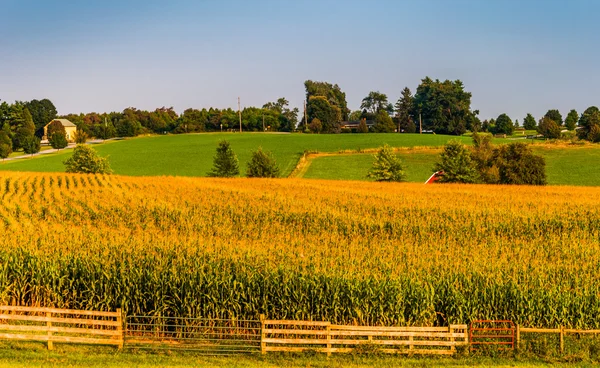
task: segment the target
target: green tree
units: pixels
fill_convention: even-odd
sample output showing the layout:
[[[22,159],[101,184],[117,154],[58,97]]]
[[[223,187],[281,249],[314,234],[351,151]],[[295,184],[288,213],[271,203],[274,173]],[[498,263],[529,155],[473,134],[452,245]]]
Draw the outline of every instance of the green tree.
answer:
[[[213,166],[212,170],[208,174],[208,176],[213,177],[234,177],[239,175],[239,162],[237,157],[233,151],[228,141],[223,140],[219,142],[216,150],[216,154],[213,161]]]
[[[495,131],[495,133],[501,134],[512,135],[514,131],[514,126],[512,121],[508,115],[506,114],[500,114],[496,120]]]
[[[392,133],[395,131],[396,127],[392,119],[389,115],[385,110],[381,110],[375,115],[374,126],[374,131],[381,133]]]
[[[368,133],[369,131],[368,127],[366,123],[366,119],[362,118],[364,119],[361,119],[357,129],[358,134],[359,133]]]
[[[314,118],[309,125],[309,128],[311,132],[319,134],[322,130],[322,125],[321,121],[317,118]]]
[[[66,168],[66,173],[105,174],[111,174],[112,172],[107,158],[99,157],[94,149],[88,145],[77,145],[75,148],[72,156],[63,162]]]
[[[465,133],[468,126],[474,119],[474,112],[471,111],[471,93],[465,91],[463,84],[460,80],[452,81],[447,80],[443,82],[426,77],[417,88],[414,98],[412,115],[413,121],[419,122],[419,115],[422,115],[423,129],[429,129],[439,134],[448,134],[461,135]]]
[[[48,140],[52,148],[59,150],[64,148],[68,146],[68,142],[66,137],[66,133],[65,129],[59,121],[55,120],[49,124],[47,128],[47,132]]]
[[[551,109],[553,110],[548,110],[544,117],[546,117],[552,120],[557,124],[560,126],[563,124],[563,121],[561,113],[557,110],[555,109]]]
[[[0,143],[0,159],[4,160],[4,159],[8,157],[12,151],[12,142],[9,146],[9,144]]]
[[[360,121],[362,117],[362,111],[360,110],[355,110],[357,111],[352,111],[349,115],[348,120],[351,121]]]
[[[540,121],[537,128],[537,132],[545,137],[549,139],[556,139],[560,138],[561,132],[561,128],[555,121],[545,115]]]
[[[546,185],[545,161],[543,157],[534,154],[526,143],[517,142],[506,145],[502,145],[495,149],[493,159],[498,167],[499,173],[499,184],[505,184],[528,185]]]
[[[7,157],[2,157],[4,158],[8,157],[9,154],[12,153],[12,140],[10,134],[10,129],[8,129],[8,133],[4,128],[0,131],[0,145],[4,145],[9,148],[5,150],[7,151],[6,156]],[[6,128],[7,127],[9,125],[5,124]]]
[[[596,143],[600,142],[600,111],[596,111],[592,110],[586,117],[586,126],[580,130],[584,135],[583,137],[588,140],[592,142]]]
[[[441,183],[475,183],[479,181],[479,176],[477,172],[476,166],[471,157],[471,153],[467,147],[459,141],[455,140],[452,140],[443,147],[443,150],[440,156],[440,161],[434,165],[434,171],[441,171],[445,174],[439,178]]]
[[[24,153],[33,155],[34,154],[39,152],[41,148],[41,143],[40,139],[32,134],[33,135],[28,135],[22,142]]]
[[[74,132],[74,137],[73,137],[76,144],[85,144],[89,137],[85,130],[77,129],[75,133]]]
[[[374,156],[374,160],[373,165],[367,176],[373,178],[377,181],[389,181],[400,182],[406,180],[406,176],[402,162],[394,153],[392,149],[388,144],[383,145]]]
[[[494,147],[492,144],[492,135],[487,133],[474,133],[472,137],[473,139],[473,145],[471,154],[471,158],[474,163],[482,182],[488,184],[495,184],[499,182],[499,175],[498,168],[494,160]]]
[[[529,112],[524,119],[523,122],[523,128],[525,128],[527,130],[535,130],[537,124],[535,119]]]
[[[578,113],[575,109],[571,109],[573,110],[570,110],[565,120],[565,125],[567,129],[571,131],[575,130],[579,117]]]
[[[397,102],[395,106],[397,119],[398,119],[398,132],[414,133],[416,127],[413,121],[411,114],[414,108],[414,100],[411,92],[409,88],[405,87],[402,91],[401,96]]]
[[[600,111],[596,106],[591,106],[586,109],[582,114],[579,120],[579,125],[583,128],[578,130],[578,136],[583,139],[594,141],[593,136],[595,134],[589,134],[596,130],[593,126],[598,125],[597,118],[598,114]]]
[[[274,178],[279,176],[279,169],[277,165],[275,160],[270,152],[264,152],[260,146],[257,151],[252,152],[252,156],[250,161],[248,164],[246,173],[247,177]]]
[[[307,106],[308,104],[309,106],[311,97],[322,96],[332,107],[336,107],[339,112],[339,123],[343,120],[347,120],[350,112],[347,106],[346,97],[345,93],[340,88],[337,84],[333,85],[329,83],[307,80],[305,82]],[[315,116],[325,123],[325,120],[321,118],[323,117],[311,115],[311,111],[307,111],[308,115],[308,121],[312,121]]]
[[[389,103],[387,95],[378,91],[371,91],[362,101],[361,105],[361,109],[365,109],[372,114],[376,114],[381,111],[387,111]]]
[[[31,114],[33,123],[35,127],[35,131],[38,131],[51,121],[57,118],[57,110],[54,104],[48,99],[37,100],[33,100],[25,103],[24,106],[28,109]]]
[[[341,110],[336,105],[332,105],[324,96],[311,96],[307,105],[307,112],[309,121],[311,122],[316,118],[322,123],[322,131],[328,133],[339,133],[341,129],[341,123],[342,119]]]

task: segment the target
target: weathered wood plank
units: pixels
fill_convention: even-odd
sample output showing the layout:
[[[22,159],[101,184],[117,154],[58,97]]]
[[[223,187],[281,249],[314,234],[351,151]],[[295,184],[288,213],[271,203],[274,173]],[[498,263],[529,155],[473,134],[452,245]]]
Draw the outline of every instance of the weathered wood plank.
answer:
[[[354,331],[350,330],[338,331],[332,330],[331,333],[332,336],[371,336],[394,337],[408,337],[439,338],[465,338],[465,333],[434,332],[397,332],[375,331]]]
[[[47,322],[60,323],[79,324],[105,326],[119,326],[119,321],[96,320],[92,319],[68,318],[51,317],[33,316],[20,315],[4,314],[0,314],[0,320],[7,320],[28,321]]]
[[[414,341],[406,340],[361,340],[339,339],[332,339],[330,344],[337,345],[359,345],[364,344],[383,345],[406,346],[414,345],[415,346],[442,346],[449,347],[462,345],[466,345],[466,342],[450,341],[419,340],[412,340]]]
[[[560,329],[542,328],[529,328],[521,327],[520,330],[521,333],[525,332],[526,333],[560,333]]]
[[[116,336],[120,336],[120,332],[117,330],[105,330],[82,328],[60,327],[52,326],[52,327],[37,325],[14,325],[0,324],[0,331],[19,331],[42,332],[48,332],[46,331],[61,333],[65,333],[88,334],[93,335]]]
[[[264,351],[279,352],[299,352],[314,351],[327,353],[327,347],[321,348],[297,347],[292,347],[272,346],[267,346]],[[331,350],[334,351],[333,347]]]
[[[389,327],[367,326],[360,326],[338,325],[331,325],[331,330],[340,330],[363,331],[378,331],[401,332],[448,332],[448,327]]]
[[[88,311],[84,310],[60,309],[56,308],[36,307],[14,306],[0,306],[0,311],[32,312],[46,313],[61,314],[73,314],[93,316],[106,317],[117,317],[119,312]]]
[[[323,326],[323,327],[331,325],[331,323],[329,322],[315,321],[302,321],[282,320],[265,320],[264,323],[266,325],[285,325],[306,326]]]
[[[278,338],[266,338],[262,341],[266,343],[281,344],[327,344],[327,340],[325,339],[298,339]]]
[[[303,330],[283,329],[265,329],[263,330],[265,334],[272,334],[295,335],[321,335],[325,336],[329,333],[328,332],[327,330]]]

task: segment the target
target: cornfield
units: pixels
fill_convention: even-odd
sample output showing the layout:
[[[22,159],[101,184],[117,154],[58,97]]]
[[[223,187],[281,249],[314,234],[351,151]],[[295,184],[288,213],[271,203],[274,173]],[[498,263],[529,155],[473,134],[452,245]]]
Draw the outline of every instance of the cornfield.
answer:
[[[0,177],[0,303],[100,310],[123,308],[129,315],[253,319],[264,313],[268,318],[322,320],[346,324],[427,325],[466,323],[474,319],[511,319],[524,326],[600,328],[600,188],[435,185],[316,181],[288,179],[203,179],[166,177],[144,178],[58,174],[1,173]]]

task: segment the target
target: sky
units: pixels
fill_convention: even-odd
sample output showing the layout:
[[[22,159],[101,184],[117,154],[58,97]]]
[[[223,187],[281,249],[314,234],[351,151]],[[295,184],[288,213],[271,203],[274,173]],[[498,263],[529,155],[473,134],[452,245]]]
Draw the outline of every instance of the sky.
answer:
[[[503,112],[520,121],[528,112],[539,118],[549,109],[560,109],[564,118],[570,109],[582,110],[592,105],[600,105],[600,48],[598,44],[600,1],[592,0],[251,0],[85,0],[0,0],[0,100],[11,102],[47,98],[54,102],[60,114],[118,111],[130,106],[148,110],[170,105],[180,112],[191,107],[237,108],[237,97],[243,106],[259,106],[283,96],[301,110],[305,94],[303,82],[308,79],[338,84],[346,94],[349,108],[356,110],[369,91],[379,91],[387,94],[391,102],[395,102],[405,86],[414,92],[422,78],[461,80],[472,95],[472,108],[480,110],[481,119],[494,118]]]

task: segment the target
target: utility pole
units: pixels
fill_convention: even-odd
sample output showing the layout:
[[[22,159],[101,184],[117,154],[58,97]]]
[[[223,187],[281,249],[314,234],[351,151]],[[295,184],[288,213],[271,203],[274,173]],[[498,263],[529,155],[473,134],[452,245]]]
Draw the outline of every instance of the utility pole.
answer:
[[[422,122],[421,113],[419,113],[419,118],[420,130],[420,134],[422,134]]]
[[[264,112],[263,110],[262,118],[263,132],[265,131],[265,121]]]
[[[308,127],[307,116],[306,101],[304,101],[304,119],[305,123],[304,130],[307,130]]]
[[[242,131],[242,121],[241,112],[240,97],[238,97],[238,106],[239,120],[239,124],[240,134]]]

